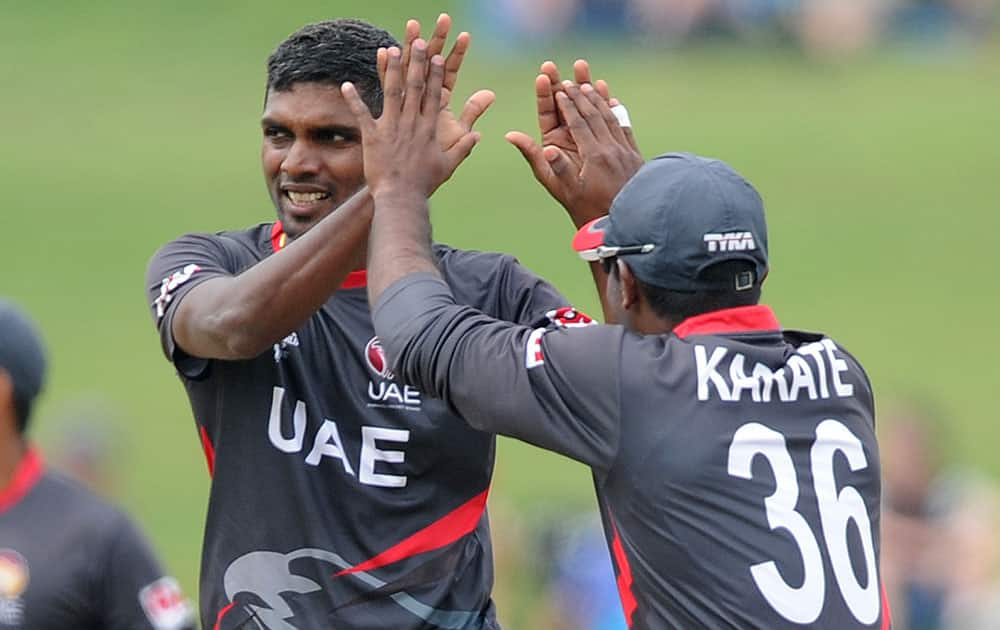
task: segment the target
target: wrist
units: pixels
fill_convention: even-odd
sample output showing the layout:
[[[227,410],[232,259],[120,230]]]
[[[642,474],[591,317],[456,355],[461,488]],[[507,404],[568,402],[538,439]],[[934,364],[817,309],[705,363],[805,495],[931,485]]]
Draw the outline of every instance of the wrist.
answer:
[[[371,190],[371,195],[378,208],[391,207],[412,207],[421,205],[427,203],[427,195],[421,192],[415,186],[407,186],[396,184],[388,184]]]

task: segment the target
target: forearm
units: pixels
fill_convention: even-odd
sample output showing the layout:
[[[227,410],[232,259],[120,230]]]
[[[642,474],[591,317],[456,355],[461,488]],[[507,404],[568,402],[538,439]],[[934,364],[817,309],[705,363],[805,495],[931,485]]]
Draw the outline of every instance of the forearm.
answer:
[[[372,201],[365,187],[305,233],[278,252],[236,276],[211,280],[191,291],[180,304],[173,331],[178,345],[189,354],[203,358],[241,359],[256,356],[301,325],[324,304],[343,282],[349,272],[359,266],[372,217]]]
[[[375,196],[374,211],[369,239],[368,260],[368,290],[370,303],[375,304],[387,288],[404,277],[413,273],[426,272],[440,276],[431,250],[431,229],[426,196],[409,191],[389,191]]]

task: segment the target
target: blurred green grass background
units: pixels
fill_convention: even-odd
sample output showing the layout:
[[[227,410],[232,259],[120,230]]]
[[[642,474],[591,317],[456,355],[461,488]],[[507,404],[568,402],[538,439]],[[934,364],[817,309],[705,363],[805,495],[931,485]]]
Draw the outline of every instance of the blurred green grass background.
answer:
[[[820,328],[841,340],[866,364],[882,401],[914,395],[937,401],[946,428],[949,457],[997,476],[996,421],[998,262],[1000,171],[1000,50],[995,46],[934,59],[891,50],[837,63],[816,63],[787,52],[705,48],[681,52],[585,40],[513,52],[475,43],[458,91],[461,98],[480,86],[495,89],[499,100],[481,124],[484,142],[433,202],[436,238],[459,247],[508,251],[557,285],[584,310],[599,311],[586,269],[567,248],[572,227],[501,135],[510,128],[534,131],[532,82],[540,61],[550,58],[568,68],[574,58],[586,55],[629,108],[645,155],[683,149],[725,158],[758,186],[768,206],[773,270],[764,294],[786,327]],[[455,2],[340,2],[134,3],[112,0],[86,4],[53,0],[45,3],[0,2],[0,118],[6,125],[0,145],[0,196],[3,200],[0,293],[23,303],[42,324],[52,354],[51,380],[33,432],[44,447],[58,444],[78,400],[102,400],[115,436],[114,482],[123,503],[141,522],[190,595],[195,596],[208,476],[183,391],[160,352],[144,301],[142,274],[154,249],[183,232],[246,227],[273,217],[257,162],[265,58],[280,40],[307,21],[354,14],[399,32],[408,16],[430,23],[440,10],[453,11],[458,29],[472,29],[466,4]],[[581,467],[516,443],[502,441],[491,503],[500,521],[498,553],[512,553],[521,543],[502,522],[540,514],[586,509],[592,505],[589,473]],[[530,577],[503,558],[497,597],[506,623],[513,628],[530,627]]]

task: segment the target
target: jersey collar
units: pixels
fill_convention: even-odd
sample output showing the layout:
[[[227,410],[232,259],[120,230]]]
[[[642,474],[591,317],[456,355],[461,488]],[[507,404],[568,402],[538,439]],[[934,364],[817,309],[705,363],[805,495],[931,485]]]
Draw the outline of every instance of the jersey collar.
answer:
[[[284,233],[282,224],[279,220],[272,225],[270,241],[272,249],[275,253],[281,250],[287,243],[287,235]],[[349,289],[366,287],[367,283],[367,276],[365,270],[356,270],[349,273],[340,288],[343,289]]]
[[[673,333],[681,339],[692,335],[713,335],[730,333],[776,331],[780,330],[780,325],[771,308],[765,305],[752,305],[718,310],[687,318],[674,328]]]
[[[18,464],[11,482],[0,491],[0,513],[4,513],[18,503],[35,485],[42,476],[44,469],[41,457],[34,448],[29,448]]]

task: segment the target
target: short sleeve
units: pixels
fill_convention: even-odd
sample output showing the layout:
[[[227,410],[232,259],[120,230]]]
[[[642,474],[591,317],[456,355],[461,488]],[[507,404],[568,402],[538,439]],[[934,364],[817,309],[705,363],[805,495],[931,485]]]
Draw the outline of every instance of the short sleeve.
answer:
[[[190,234],[179,238],[167,244],[154,254],[148,266],[146,276],[147,303],[160,337],[162,350],[182,375],[192,378],[199,376],[207,368],[208,360],[187,356],[175,343],[172,333],[172,321],[177,306],[186,294],[201,283],[218,276],[230,276],[238,272],[236,261],[217,236],[202,234]]]
[[[608,470],[616,457],[619,442],[620,420],[619,358],[624,330],[617,326],[579,326],[560,324],[535,329],[497,320],[469,307],[456,305],[445,284],[430,274],[414,274],[390,287],[375,308],[374,317],[376,331],[400,379],[444,400],[474,428],[510,436],[567,456],[598,469]]]
[[[132,630],[141,629],[164,630],[186,630],[194,628],[194,612],[191,604],[184,596],[176,580],[164,574],[149,545],[132,522],[121,514],[116,526],[107,532],[110,539],[105,571],[100,575],[101,585],[98,592],[103,602],[98,608],[102,611],[103,621],[101,627],[110,630]]]
[[[537,326],[546,324],[548,314],[569,307],[569,301],[549,283],[518,262],[516,258],[505,254],[467,250],[457,250],[440,245],[436,248],[441,264],[442,275],[450,287],[457,302],[475,307],[491,317],[528,326]]]

